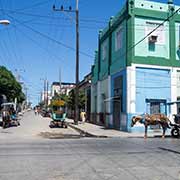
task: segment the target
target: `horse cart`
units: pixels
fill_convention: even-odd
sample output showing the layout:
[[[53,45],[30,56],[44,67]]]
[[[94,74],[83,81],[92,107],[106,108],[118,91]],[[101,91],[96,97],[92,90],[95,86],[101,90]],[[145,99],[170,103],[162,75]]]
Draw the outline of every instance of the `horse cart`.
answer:
[[[180,114],[175,114],[174,116],[173,114],[174,122],[175,123],[170,123],[171,128],[172,126],[171,133],[172,137],[177,138],[179,138],[180,136]]]
[[[19,126],[20,124],[20,123],[17,116],[16,109],[16,104],[14,103],[4,103],[1,105],[2,109],[2,126],[3,128],[7,128],[11,126]]]
[[[64,106],[65,102],[61,100],[55,100],[57,101],[53,101],[52,104],[52,116],[51,114],[52,121],[50,123],[49,127],[52,128],[59,127],[63,128],[67,128],[67,122],[65,121],[66,117],[65,108]]]

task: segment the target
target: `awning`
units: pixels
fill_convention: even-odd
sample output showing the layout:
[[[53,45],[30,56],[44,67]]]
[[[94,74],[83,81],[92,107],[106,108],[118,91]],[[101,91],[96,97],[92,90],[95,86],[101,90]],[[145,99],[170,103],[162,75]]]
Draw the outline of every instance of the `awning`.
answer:
[[[179,104],[180,102],[180,100],[176,101],[168,102],[167,105]]]

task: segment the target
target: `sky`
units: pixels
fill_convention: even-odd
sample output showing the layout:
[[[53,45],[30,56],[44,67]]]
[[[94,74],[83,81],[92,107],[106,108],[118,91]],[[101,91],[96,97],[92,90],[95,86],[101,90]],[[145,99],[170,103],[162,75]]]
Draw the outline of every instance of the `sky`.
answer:
[[[75,9],[75,0],[30,0],[26,1],[22,0],[0,0],[0,19],[7,19],[11,21],[10,25],[0,27],[0,64],[5,66],[12,71],[14,75],[19,77],[20,81],[28,88],[28,98],[34,105],[38,103],[40,97],[40,93],[43,91],[44,79],[49,80],[49,89],[52,82],[59,81],[59,69],[61,69],[61,80],[64,82],[75,82],[75,69],[76,51],[75,53],[76,44],[75,17],[75,13],[68,13],[52,10],[53,4],[58,8],[60,8],[62,4],[66,10],[70,6]],[[110,17],[117,14],[125,3],[125,0],[79,0],[80,36],[80,80],[82,80],[85,75],[89,73],[94,62],[94,56],[98,41],[98,31],[106,27]],[[174,0],[175,4],[180,5],[179,0]],[[158,2],[167,2],[167,0],[155,0]]]

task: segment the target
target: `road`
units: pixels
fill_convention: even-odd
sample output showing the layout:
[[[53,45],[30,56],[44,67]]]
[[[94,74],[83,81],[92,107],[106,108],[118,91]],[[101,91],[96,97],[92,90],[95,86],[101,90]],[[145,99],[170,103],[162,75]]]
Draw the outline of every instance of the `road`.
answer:
[[[88,138],[58,139],[48,139],[38,135],[42,132],[48,132],[76,134],[72,129],[64,129],[50,130],[48,126],[49,122],[49,119],[44,119],[38,116],[36,116],[31,112],[27,112],[21,122],[21,126],[17,128],[11,128],[0,131],[0,180],[81,180],[140,180],[144,179],[149,180],[180,180],[180,139],[176,139],[168,138],[164,139],[158,138],[150,138],[146,140],[142,138]]]

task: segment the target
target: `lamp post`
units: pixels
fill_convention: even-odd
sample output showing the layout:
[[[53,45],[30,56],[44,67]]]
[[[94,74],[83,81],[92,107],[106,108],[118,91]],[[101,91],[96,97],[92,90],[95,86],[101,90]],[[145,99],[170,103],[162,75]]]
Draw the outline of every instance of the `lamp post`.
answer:
[[[0,24],[5,25],[9,25],[10,23],[10,21],[8,20],[0,20]]]

